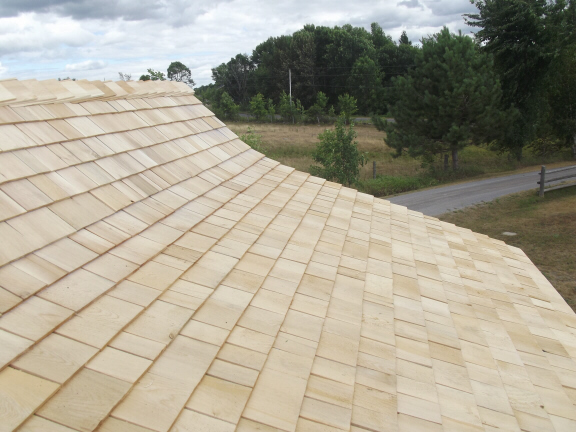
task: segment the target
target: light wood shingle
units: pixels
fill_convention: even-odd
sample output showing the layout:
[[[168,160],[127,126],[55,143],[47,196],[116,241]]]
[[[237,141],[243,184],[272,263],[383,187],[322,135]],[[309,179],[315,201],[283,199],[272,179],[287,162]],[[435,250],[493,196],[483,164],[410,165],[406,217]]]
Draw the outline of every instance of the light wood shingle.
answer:
[[[188,86],[174,82],[7,81],[0,84],[0,430],[64,432],[73,430],[144,432],[213,430],[222,431],[479,431],[483,430],[570,431],[576,427],[576,315],[520,249],[282,165],[247,147],[197,100]]]

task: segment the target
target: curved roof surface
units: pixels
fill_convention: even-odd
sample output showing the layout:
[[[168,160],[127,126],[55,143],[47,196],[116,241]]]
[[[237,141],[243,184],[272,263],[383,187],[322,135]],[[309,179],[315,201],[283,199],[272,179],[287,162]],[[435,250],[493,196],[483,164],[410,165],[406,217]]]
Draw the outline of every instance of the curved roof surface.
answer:
[[[194,97],[186,85],[168,82],[0,81],[0,431],[251,431],[576,431],[576,315],[520,249],[277,163],[247,146]]]

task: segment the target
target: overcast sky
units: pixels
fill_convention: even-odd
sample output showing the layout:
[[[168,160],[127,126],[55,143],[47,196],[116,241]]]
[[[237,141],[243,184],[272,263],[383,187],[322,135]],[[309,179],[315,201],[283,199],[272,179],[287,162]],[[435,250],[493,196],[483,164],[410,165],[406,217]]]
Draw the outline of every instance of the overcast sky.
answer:
[[[423,36],[432,34],[445,25],[455,32],[459,30],[469,34],[470,30],[465,24],[461,15],[476,10],[469,0],[304,0],[286,1],[262,0],[0,0],[0,79],[15,77],[20,79],[33,78],[42,79],[64,77],[117,80],[119,71],[131,74],[135,80],[149,68],[165,71],[171,61],[179,60],[190,68],[197,86],[211,82],[211,69],[240,52],[249,54],[261,42],[269,37],[292,33],[308,23],[329,26],[349,24],[368,28],[372,22],[378,22],[396,41],[404,29],[415,43]]]

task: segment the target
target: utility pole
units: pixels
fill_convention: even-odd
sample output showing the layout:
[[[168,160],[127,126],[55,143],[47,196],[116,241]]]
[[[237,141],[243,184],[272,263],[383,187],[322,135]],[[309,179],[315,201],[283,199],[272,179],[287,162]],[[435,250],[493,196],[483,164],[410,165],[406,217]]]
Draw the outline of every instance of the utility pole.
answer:
[[[292,111],[292,104],[291,87],[291,70],[289,67],[289,95],[290,101],[291,113]],[[292,114],[293,119],[293,123],[294,125],[295,121],[293,113]]]
[[[290,102],[290,106],[292,106],[291,88],[291,69],[289,69],[289,92]]]

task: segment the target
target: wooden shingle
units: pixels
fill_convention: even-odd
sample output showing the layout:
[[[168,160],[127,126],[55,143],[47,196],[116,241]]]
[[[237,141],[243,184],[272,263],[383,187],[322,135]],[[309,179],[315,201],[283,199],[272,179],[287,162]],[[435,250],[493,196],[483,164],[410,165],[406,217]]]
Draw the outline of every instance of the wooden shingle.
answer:
[[[0,84],[0,431],[198,431],[390,431],[573,430],[576,426],[576,315],[522,251],[492,239],[282,165],[251,149],[200,103],[188,86],[174,82],[7,81]]]

